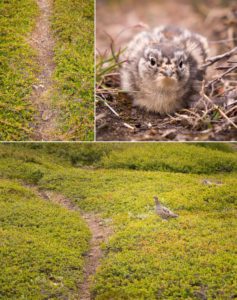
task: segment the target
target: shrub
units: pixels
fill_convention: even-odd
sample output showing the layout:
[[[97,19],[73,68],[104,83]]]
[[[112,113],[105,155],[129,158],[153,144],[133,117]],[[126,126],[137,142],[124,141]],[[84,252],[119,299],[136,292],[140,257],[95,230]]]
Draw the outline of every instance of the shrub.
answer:
[[[122,168],[142,170],[179,172],[184,173],[205,173],[209,174],[215,172],[226,172],[237,171],[237,158],[236,153],[224,153],[218,150],[214,150],[207,147],[201,147],[192,145],[175,143],[171,144],[164,143],[160,144],[137,144],[125,145],[122,150],[116,151],[117,150],[112,151],[106,156],[102,157],[101,165],[107,168]]]

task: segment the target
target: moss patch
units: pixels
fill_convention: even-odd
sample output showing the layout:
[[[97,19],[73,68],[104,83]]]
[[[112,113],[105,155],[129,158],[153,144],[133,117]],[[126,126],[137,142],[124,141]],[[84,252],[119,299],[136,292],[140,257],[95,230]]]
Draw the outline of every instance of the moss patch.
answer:
[[[68,211],[58,206],[40,199],[28,189],[13,181],[5,180],[0,179],[0,220],[1,228],[0,232],[1,242],[1,267],[0,282],[1,288],[0,295],[1,299],[60,299],[64,298],[71,299],[77,294],[77,284],[82,278],[83,262],[83,256],[88,248],[88,243],[90,236],[88,229],[77,213]]]
[[[55,57],[56,67],[54,76],[56,81],[57,89],[54,95],[54,100],[60,107],[61,111],[61,129],[65,140],[93,140],[94,136],[94,1],[54,0],[54,6],[53,17],[52,19],[56,42],[55,49]]]
[[[237,159],[235,154],[226,152],[218,149],[216,147],[213,149],[209,147],[199,147],[195,145],[190,145],[179,143],[170,144],[164,143],[151,145],[143,143],[145,144],[137,144],[127,145],[118,151],[113,151],[102,159],[102,165],[107,168],[122,168],[144,170],[156,170],[187,173],[207,173],[237,171]]]
[[[0,119],[0,140],[28,140],[31,132],[30,124],[34,116],[34,109],[27,99],[32,91],[31,87],[35,79],[36,66],[35,61],[35,54],[27,43],[27,38],[32,30],[35,23],[35,18],[39,12],[35,1],[31,0],[26,0],[16,1],[18,0],[7,1],[3,0],[0,4],[0,26],[1,30],[0,47]]]

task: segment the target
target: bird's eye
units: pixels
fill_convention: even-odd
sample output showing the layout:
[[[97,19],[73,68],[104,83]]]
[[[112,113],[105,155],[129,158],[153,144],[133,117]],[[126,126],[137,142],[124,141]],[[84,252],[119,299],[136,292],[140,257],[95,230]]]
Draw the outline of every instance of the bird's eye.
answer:
[[[150,61],[151,66],[155,66],[156,64],[156,59],[152,57],[151,56]]]
[[[183,63],[182,59],[179,63],[179,68],[181,69],[183,67]]]

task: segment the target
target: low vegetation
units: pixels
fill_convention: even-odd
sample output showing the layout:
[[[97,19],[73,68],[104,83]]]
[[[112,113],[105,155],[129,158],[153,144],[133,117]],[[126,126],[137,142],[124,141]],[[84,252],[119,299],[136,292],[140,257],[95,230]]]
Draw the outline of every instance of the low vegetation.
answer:
[[[129,145],[122,150],[112,152],[102,160],[102,165],[107,168],[124,168],[144,170],[156,170],[187,173],[204,173],[208,174],[218,172],[228,172],[233,170],[237,171],[237,159],[235,154],[230,153],[226,153],[223,156],[223,152],[218,150],[212,150],[209,148],[199,147],[191,145],[179,144],[174,144],[168,145],[164,143],[162,144],[157,144],[152,147],[146,144],[140,145]]]
[[[186,144],[170,144],[164,143],[151,145],[143,143],[137,144],[108,144],[100,143],[96,145],[90,144],[81,144],[80,146],[71,144],[67,144],[63,147],[59,144],[54,144],[38,145],[39,149],[44,149],[47,153],[54,154],[58,157],[70,162],[74,166],[78,167],[88,165],[98,168],[120,168],[142,170],[155,170],[186,173],[204,173],[227,172],[236,170],[237,160],[235,153],[235,144],[218,144],[214,143]],[[36,147],[37,143],[32,146]]]
[[[0,282],[1,286],[0,295],[0,299],[66,299],[74,299],[71,297],[77,293],[77,285],[80,280],[82,281],[82,272],[84,263],[83,254],[88,250],[88,243],[90,236],[88,229],[77,213],[68,211],[49,202],[44,201],[32,192],[30,188],[21,185],[13,180],[6,180],[0,179],[0,218],[1,228],[0,232],[1,246],[1,267]]]
[[[148,145],[138,144],[109,145],[109,150],[103,152],[104,144],[88,145],[84,144],[72,145],[57,144],[45,145],[0,145],[0,175],[6,201],[10,204],[4,205],[0,211],[4,226],[14,226],[33,235],[37,233],[47,235],[47,242],[52,240],[52,249],[48,242],[47,247],[53,250],[50,262],[43,256],[37,254],[33,243],[29,244],[18,235],[11,235],[11,243],[4,242],[4,247],[8,247],[6,257],[16,256],[14,268],[22,271],[13,276],[24,277],[25,268],[31,263],[37,275],[39,265],[49,264],[55,272],[50,282],[46,281],[29,281],[28,288],[22,286],[20,281],[10,281],[3,293],[3,299],[7,299],[5,292],[14,289],[21,296],[33,287],[38,291],[43,286],[53,298],[56,294],[49,287],[53,286],[57,291],[58,298],[68,298],[69,286],[71,295],[75,295],[76,279],[81,280],[82,253],[87,249],[88,231],[75,213],[68,212],[38,198],[28,187],[22,186],[22,182],[36,185],[41,189],[47,189],[56,191],[71,199],[82,210],[100,214],[105,223],[113,228],[113,232],[108,242],[102,245],[104,256],[94,277],[91,289],[93,299],[230,299],[235,297],[236,269],[234,247],[236,232],[236,201],[237,197],[236,182],[236,151],[228,146],[215,150],[210,147],[181,144]],[[129,155],[129,151],[133,154],[127,161],[134,160],[137,165],[139,156],[147,162],[158,153],[178,167],[165,169],[157,168],[134,170],[128,169],[126,163],[110,167],[110,162],[118,160]],[[179,218],[167,222],[163,221],[154,213],[153,195],[158,195],[163,204],[179,215]],[[78,148],[78,158],[85,148],[94,158],[96,148],[102,157],[97,157],[92,164],[81,155],[83,164],[73,166],[69,155],[75,155]],[[55,265],[58,249],[62,249],[59,257],[67,258],[76,269],[69,274],[65,268],[72,265],[62,259]],[[25,246],[34,253],[25,261],[19,257],[26,257],[20,252]],[[189,160],[193,160],[193,164],[188,171],[180,166]],[[59,287],[57,276],[62,276],[69,283]],[[214,168],[214,162],[218,158],[218,165],[232,165],[232,168]],[[0,277],[0,281],[5,282],[9,275],[5,268]],[[79,224],[76,231],[81,238],[75,243],[74,233],[75,224]],[[65,249],[70,244],[69,240],[74,242],[70,249],[71,257]],[[199,155],[202,156],[203,164],[198,168]],[[31,257],[40,257],[32,263]],[[157,164],[158,158],[154,158],[153,165]],[[66,241],[57,245],[59,239]],[[45,248],[36,247],[39,252]],[[63,234],[66,226],[68,234]],[[22,247],[15,247],[19,242]],[[76,254],[74,247],[79,247]],[[50,213],[52,207],[55,215]],[[106,169],[102,166],[107,162]],[[36,206],[31,210],[31,204]]]
[[[55,0],[52,9],[51,24],[55,41],[54,55],[55,69],[52,89],[47,95],[52,98],[49,102],[53,104],[48,110],[58,110],[60,115],[56,120],[58,124],[51,129],[58,132],[49,132],[56,140],[94,140],[94,1]],[[0,23],[1,30],[0,49],[0,85],[1,89],[0,96],[0,140],[8,141],[31,140],[36,135],[35,130],[38,113],[35,103],[31,103],[32,87],[38,82],[37,78],[40,71],[40,67],[37,62],[37,53],[29,44],[31,34],[35,27],[37,16],[41,13],[36,0],[8,1],[3,0],[0,4],[0,12],[1,16]]]
[[[57,0],[54,3],[54,10],[52,19],[56,42],[55,51],[55,58],[56,66],[55,75],[57,90],[55,91],[54,100],[60,106],[61,112],[61,129],[63,133],[63,140],[93,140],[94,136],[94,1],[90,0],[89,1]]]
[[[0,120],[0,140],[28,140],[31,132],[31,123],[35,114],[34,109],[31,104],[27,100],[31,92],[33,82],[35,81],[36,73],[35,53],[30,47],[27,42],[27,38],[32,30],[35,23],[35,18],[38,13],[37,3],[33,0],[26,0],[16,1],[18,0],[7,1],[3,0],[0,4],[0,26],[1,30],[0,47]]]

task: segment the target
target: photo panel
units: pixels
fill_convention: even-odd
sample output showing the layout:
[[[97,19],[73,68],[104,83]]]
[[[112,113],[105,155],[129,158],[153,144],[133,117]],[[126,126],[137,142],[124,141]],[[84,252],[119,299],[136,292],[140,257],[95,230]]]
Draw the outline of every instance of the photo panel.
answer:
[[[1,30],[0,51],[0,77],[0,141],[94,141],[94,15],[95,9],[94,0],[53,0],[32,0],[8,1],[2,0],[0,6],[0,26]]]
[[[0,298],[4,300],[15,299],[119,299],[123,300],[144,299],[234,299],[236,295],[235,287],[236,273],[236,249],[237,149],[236,144],[219,143],[64,143],[9,143],[0,145],[0,243]]]
[[[237,92],[236,88],[237,50],[236,4],[232,1],[192,1],[188,0],[176,1],[171,0],[165,1],[150,0],[145,2],[141,0],[97,0],[96,11],[96,82],[96,136],[98,141],[236,141],[237,133]]]

